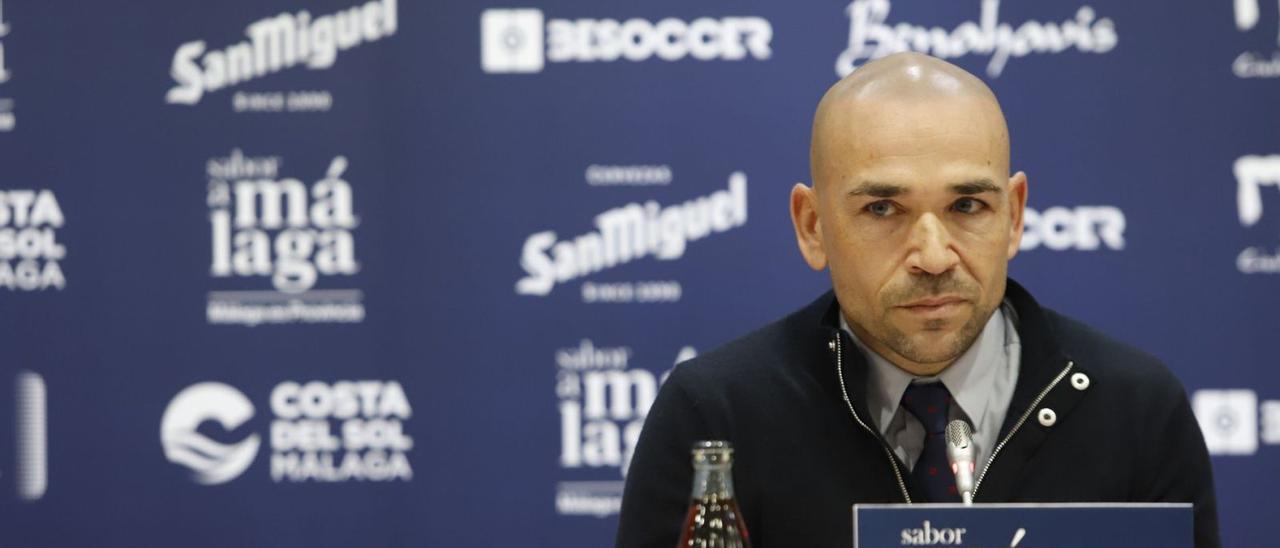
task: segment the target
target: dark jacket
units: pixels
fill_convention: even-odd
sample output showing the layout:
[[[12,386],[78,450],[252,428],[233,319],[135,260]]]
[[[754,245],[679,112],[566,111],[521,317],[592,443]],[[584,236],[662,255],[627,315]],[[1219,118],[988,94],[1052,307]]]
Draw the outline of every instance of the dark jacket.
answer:
[[[899,503],[922,498],[907,472],[876,430],[865,407],[868,363],[838,325],[838,305],[830,292],[808,306],[753,333],[676,367],[650,410],[628,472],[616,546],[674,548],[688,504],[692,483],[690,448],[697,439],[728,439],[735,447],[733,473],[736,494],[755,548],[851,547],[851,506],[855,503]],[[1181,384],[1158,359],[1116,341],[1079,322],[1040,307],[1024,289],[1010,279],[1005,298],[1012,304],[1022,347],[1020,373],[999,439],[1008,441],[996,453],[976,490],[975,502],[1194,502],[1196,546],[1219,546],[1214,490],[1207,450]],[[1043,409],[1051,409],[1057,418],[1047,427],[1039,419]]]

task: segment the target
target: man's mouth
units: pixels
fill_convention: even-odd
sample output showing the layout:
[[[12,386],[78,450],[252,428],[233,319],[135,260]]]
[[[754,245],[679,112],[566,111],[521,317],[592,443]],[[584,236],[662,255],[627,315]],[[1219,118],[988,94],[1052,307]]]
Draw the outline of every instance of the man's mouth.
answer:
[[[968,300],[961,297],[944,295],[913,301],[899,307],[913,314],[928,317],[933,317],[950,315],[962,307]]]

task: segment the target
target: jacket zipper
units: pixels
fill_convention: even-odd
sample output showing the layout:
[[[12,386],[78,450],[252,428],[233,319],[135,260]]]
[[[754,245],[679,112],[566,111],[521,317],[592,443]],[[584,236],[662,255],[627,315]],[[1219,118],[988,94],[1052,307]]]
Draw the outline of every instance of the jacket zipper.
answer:
[[[879,441],[882,448],[891,465],[899,487],[906,503],[911,504],[912,502],[896,460],[888,446],[879,435],[864,423],[856,413],[847,392],[842,369],[842,355],[841,340],[838,335],[834,340],[837,365],[837,371],[844,401],[856,423]]]
[[[1036,410],[1040,403],[1055,386],[1064,378],[1074,365],[1074,361],[1068,361],[1066,365],[1050,384],[1044,388],[1030,405],[1007,435],[997,445],[988,459],[981,473],[975,482],[971,498],[976,499],[978,491],[991,465],[1001,450],[1009,441],[1012,437]]]
[[[844,401],[856,423],[879,441],[892,467],[896,480],[905,500],[908,504],[912,502],[896,460],[888,446],[878,434],[863,422],[854,409],[848,394],[843,375],[842,362],[842,342],[838,334],[834,340],[837,365],[837,372]],[[1074,361],[1068,361],[1066,365],[1054,379],[1042,390],[1004,438],[999,442],[985,464],[981,473],[975,482],[972,498],[976,499],[979,488],[996,457],[1002,449],[1027,420],[1050,391],[1064,378],[1074,365]]]

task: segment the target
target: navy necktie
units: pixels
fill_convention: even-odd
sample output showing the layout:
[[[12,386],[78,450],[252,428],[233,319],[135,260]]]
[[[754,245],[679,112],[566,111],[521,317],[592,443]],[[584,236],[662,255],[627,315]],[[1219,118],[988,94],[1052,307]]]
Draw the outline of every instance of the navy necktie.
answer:
[[[926,433],[923,449],[912,471],[912,475],[918,485],[922,487],[928,499],[926,502],[961,502],[956,489],[954,476],[951,472],[946,453],[945,431],[951,395],[941,381],[927,384],[910,384],[905,392],[901,403],[924,427]]]

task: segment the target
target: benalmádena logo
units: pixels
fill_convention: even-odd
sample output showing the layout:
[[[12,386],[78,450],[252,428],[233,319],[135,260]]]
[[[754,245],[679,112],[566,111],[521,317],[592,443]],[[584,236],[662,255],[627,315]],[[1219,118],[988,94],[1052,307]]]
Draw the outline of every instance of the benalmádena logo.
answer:
[[[224,483],[235,478],[245,471],[256,456],[261,440],[256,433],[235,444],[219,443],[198,432],[197,428],[206,421],[213,420],[229,431],[239,427],[254,416],[254,406],[241,392],[225,384],[213,382],[204,382],[190,386],[177,394],[166,409],[161,421],[161,442],[167,459],[190,469],[196,482],[208,485]]]
[[[1079,6],[1074,17],[1060,23],[1029,20],[1017,26],[1000,20],[1000,0],[982,0],[978,19],[959,23],[954,28],[928,27],[905,22],[888,20],[891,8],[891,0],[853,0],[845,10],[851,21],[847,48],[836,60],[836,72],[842,77],[850,73],[861,63],[903,51],[917,51],[945,59],[974,55],[991,57],[986,70],[989,77],[999,77],[1011,57],[1022,57],[1033,54],[1054,54],[1073,48],[1081,52],[1106,53],[1115,48],[1117,41],[1115,26],[1111,18],[1099,17],[1091,6]]]

